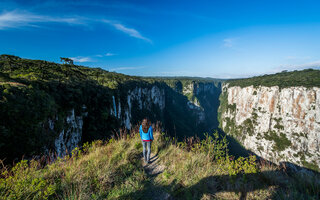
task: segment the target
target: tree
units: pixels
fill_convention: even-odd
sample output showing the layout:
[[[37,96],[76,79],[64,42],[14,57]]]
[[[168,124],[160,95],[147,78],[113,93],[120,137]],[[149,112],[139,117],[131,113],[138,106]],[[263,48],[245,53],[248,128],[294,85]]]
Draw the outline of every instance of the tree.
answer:
[[[60,61],[63,62],[65,63],[63,64],[68,64],[73,65],[73,60],[69,58],[60,57]]]

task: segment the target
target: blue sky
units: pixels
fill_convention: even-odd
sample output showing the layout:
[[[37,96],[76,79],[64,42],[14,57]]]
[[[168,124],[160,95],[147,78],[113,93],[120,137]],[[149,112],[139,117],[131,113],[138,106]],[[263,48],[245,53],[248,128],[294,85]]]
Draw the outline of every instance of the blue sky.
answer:
[[[46,60],[59,62],[59,57],[71,57],[77,64],[93,67],[97,67],[130,75],[153,76],[195,76],[225,78],[237,78],[289,70],[312,68],[320,69],[320,1],[284,1],[262,0],[250,1],[228,0],[220,1],[158,0],[107,1],[87,0],[69,1],[55,0],[45,1],[33,0],[17,1],[0,0],[0,54],[12,54],[25,58]]]

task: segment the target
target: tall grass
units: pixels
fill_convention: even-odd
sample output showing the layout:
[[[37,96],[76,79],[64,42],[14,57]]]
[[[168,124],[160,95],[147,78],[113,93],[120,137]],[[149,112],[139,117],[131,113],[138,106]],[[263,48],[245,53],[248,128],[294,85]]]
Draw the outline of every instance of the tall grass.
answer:
[[[307,174],[290,176],[279,167],[264,161],[257,161],[255,156],[235,158],[228,154],[226,138],[221,138],[216,132],[212,135],[206,135],[206,139],[188,138],[182,143],[159,132],[155,133],[155,140],[152,145],[152,153],[158,156],[158,163],[164,171],[153,177],[147,174],[142,165],[141,157],[142,147],[140,139],[135,130],[133,134],[127,134],[123,132],[108,141],[96,141],[90,144],[85,144],[81,149],[77,148],[73,151],[71,156],[60,158],[54,162],[43,166],[39,160],[33,160],[29,161],[23,160],[10,169],[5,166],[1,166],[0,187],[0,199],[151,199],[153,190],[161,189],[177,199],[269,199],[317,199],[320,194],[319,175],[311,177]]]

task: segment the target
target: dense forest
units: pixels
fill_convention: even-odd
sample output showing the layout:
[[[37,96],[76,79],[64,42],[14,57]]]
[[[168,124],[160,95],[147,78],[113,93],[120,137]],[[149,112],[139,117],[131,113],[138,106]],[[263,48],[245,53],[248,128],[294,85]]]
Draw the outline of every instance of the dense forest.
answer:
[[[237,79],[229,80],[228,82],[230,87],[233,86],[238,86],[243,87],[250,86],[252,85],[256,87],[259,86],[278,86],[281,88],[296,86],[313,87],[320,87],[320,70],[310,69],[306,69],[301,71],[294,70],[296,71],[284,71],[279,73],[266,75],[243,79]]]
[[[64,127],[64,117],[68,115],[71,108],[75,109],[75,112],[81,112],[83,105],[87,105],[87,112],[92,113],[86,118],[87,122],[84,128],[88,138],[99,138],[99,133],[108,131],[115,129],[118,125],[114,117],[110,116],[107,110],[99,108],[111,104],[111,95],[120,82],[137,78],[104,71],[100,69],[93,69],[67,64],[61,65],[51,62],[22,59],[14,56],[2,55],[0,58],[0,127],[1,136],[0,143],[0,157],[10,160],[25,155],[32,155],[43,152],[44,147],[51,149],[52,141]],[[48,132],[48,126],[44,121],[49,118],[55,118],[60,119],[60,126],[56,126],[54,132]]]

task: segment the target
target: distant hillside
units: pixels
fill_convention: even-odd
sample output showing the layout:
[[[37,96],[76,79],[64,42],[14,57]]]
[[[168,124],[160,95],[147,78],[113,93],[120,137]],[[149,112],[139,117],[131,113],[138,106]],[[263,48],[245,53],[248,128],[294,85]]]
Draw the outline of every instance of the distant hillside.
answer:
[[[156,76],[152,76],[150,77],[142,77],[143,79],[148,80],[164,81],[167,82],[181,81],[183,83],[192,82],[213,82],[216,84],[218,84],[228,80],[229,79],[221,79],[206,77],[197,77],[179,76],[162,76],[160,77]]]
[[[241,79],[237,79],[226,81],[228,82],[230,87],[235,86],[245,87],[250,85],[257,86],[278,86],[281,88],[296,86],[313,87],[320,87],[320,70],[310,69],[304,69],[306,70],[298,71],[293,71],[289,72],[285,71],[280,73],[273,74],[254,77],[250,78]]]

